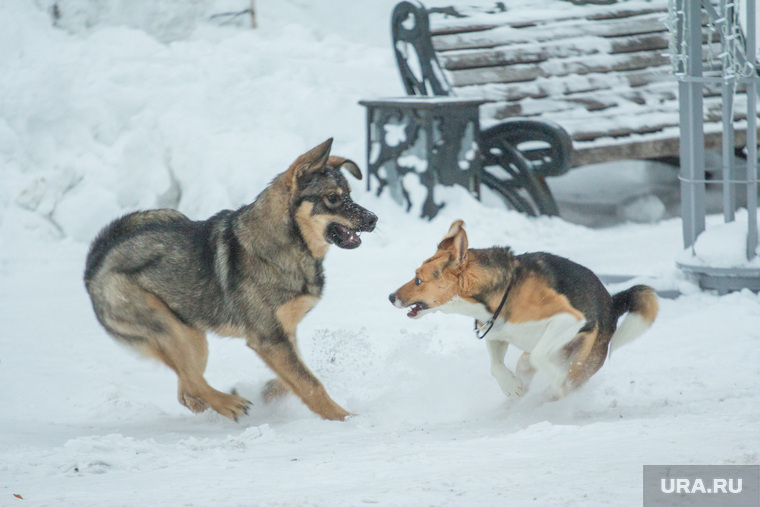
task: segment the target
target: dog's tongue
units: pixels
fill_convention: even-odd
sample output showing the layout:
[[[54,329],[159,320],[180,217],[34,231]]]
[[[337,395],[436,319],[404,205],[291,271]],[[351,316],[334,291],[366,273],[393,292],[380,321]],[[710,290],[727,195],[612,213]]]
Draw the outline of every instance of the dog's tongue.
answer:
[[[341,239],[342,247],[350,247],[358,245],[362,242],[357,231],[353,231],[342,225],[337,225],[336,227],[342,237]]]

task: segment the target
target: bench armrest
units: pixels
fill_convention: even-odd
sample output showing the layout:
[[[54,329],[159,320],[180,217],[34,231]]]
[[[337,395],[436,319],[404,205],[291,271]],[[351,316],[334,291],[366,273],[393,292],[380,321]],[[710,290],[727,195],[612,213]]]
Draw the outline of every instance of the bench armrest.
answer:
[[[430,31],[428,13],[425,7],[419,2],[406,0],[397,4],[392,13],[392,35],[394,51],[402,80],[408,95],[426,96],[430,95],[443,96],[450,95],[451,88],[443,72],[432,45]]]

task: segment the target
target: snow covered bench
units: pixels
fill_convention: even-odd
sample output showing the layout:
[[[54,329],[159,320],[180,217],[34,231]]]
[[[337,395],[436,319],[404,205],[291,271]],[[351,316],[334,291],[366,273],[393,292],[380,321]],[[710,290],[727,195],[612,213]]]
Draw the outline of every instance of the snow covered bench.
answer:
[[[541,172],[540,163],[546,147],[530,137],[530,129],[521,134],[521,127],[527,119],[535,124],[558,125],[572,138],[571,158],[561,168],[627,159],[675,159],[679,153],[679,107],[678,88],[668,55],[669,35],[664,21],[667,15],[667,0],[639,1],[619,1],[610,5],[591,5],[592,2],[546,0],[538,6],[530,1],[497,4],[492,8],[426,8],[418,2],[404,1],[395,6],[392,18],[393,43],[402,79],[409,95],[450,95],[487,100],[480,108],[480,122],[491,141],[480,147],[486,157],[496,144],[492,139],[500,133],[510,136],[507,141],[536,166],[537,180],[563,172],[559,170]],[[721,93],[718,85],[705,92],[705,149],[718,149],[721,143]],[[498,178],[508,184],[503,172],[482,175],[482,184]],[[746,131],[737,131],[735,147],[746,145]],[[704,55],[720,50],[716,35],[714,44],[705,44]],[[737,95],[736,111],[746,110],[745,95]]]

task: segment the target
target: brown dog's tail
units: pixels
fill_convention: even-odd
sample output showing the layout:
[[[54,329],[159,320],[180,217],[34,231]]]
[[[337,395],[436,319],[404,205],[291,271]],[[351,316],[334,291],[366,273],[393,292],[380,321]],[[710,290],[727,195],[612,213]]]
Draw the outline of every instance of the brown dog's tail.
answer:
[[[650,327],[658,314],[659,306],[657,297],[654,290],[650,287],[645,285],[636,285],[613,296],[613,311],[616,319],[627,313],[624,319],[611,338],[609,345],[609,357],[613,351],[634,340]]]

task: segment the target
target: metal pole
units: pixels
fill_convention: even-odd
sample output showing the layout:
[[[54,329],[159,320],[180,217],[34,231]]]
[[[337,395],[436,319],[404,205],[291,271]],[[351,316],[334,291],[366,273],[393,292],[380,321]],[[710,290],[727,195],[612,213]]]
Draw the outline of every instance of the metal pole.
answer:
[[[686,40],[686,81],[679,82],[680,120],[682,132],[680,149],[681,161],[681,187],[684,246],[692,248],[698,236],[705,228],[705,190],[703,109],[702,54],[701,2],[679,0],[679,9],[684,11],[686,30],[684,36]]]
[[[747,259],[751,260],[755,257],[758,243],[758,223],[757,219],[758,191],[758,177],[757,170],[758,164],[757,155],[757,115],[756,108],[758,91],[757,86],[756,33],[756,0],[747,0],[747,19],[746,48],[747,59],[751,67],[751,78],[747,84],[747,200],[748,222],[747,251]]]
[[[726,36],[722,36],[721,39],[723,59],[722,66],[722,75],[724,79],[722,85],[722,122],[723,126],[722,145],[723,200],[724,221],[727,223],[735,220],[736,200],[736,186],[734,182],[736,178],[736,172],[734,160],[735,134],[733,119],[733,106],[735,83],[736,76],[731,75],[731,80],[727,80],[728,62],[728,53],[732,50]],[[724,25],[719,25],[717,29],[727,28],[726,33],[730,35],[731,22],[734,18],[734,3],[727,4],[727,0],[721,0],[721,11],[724,15]]]

